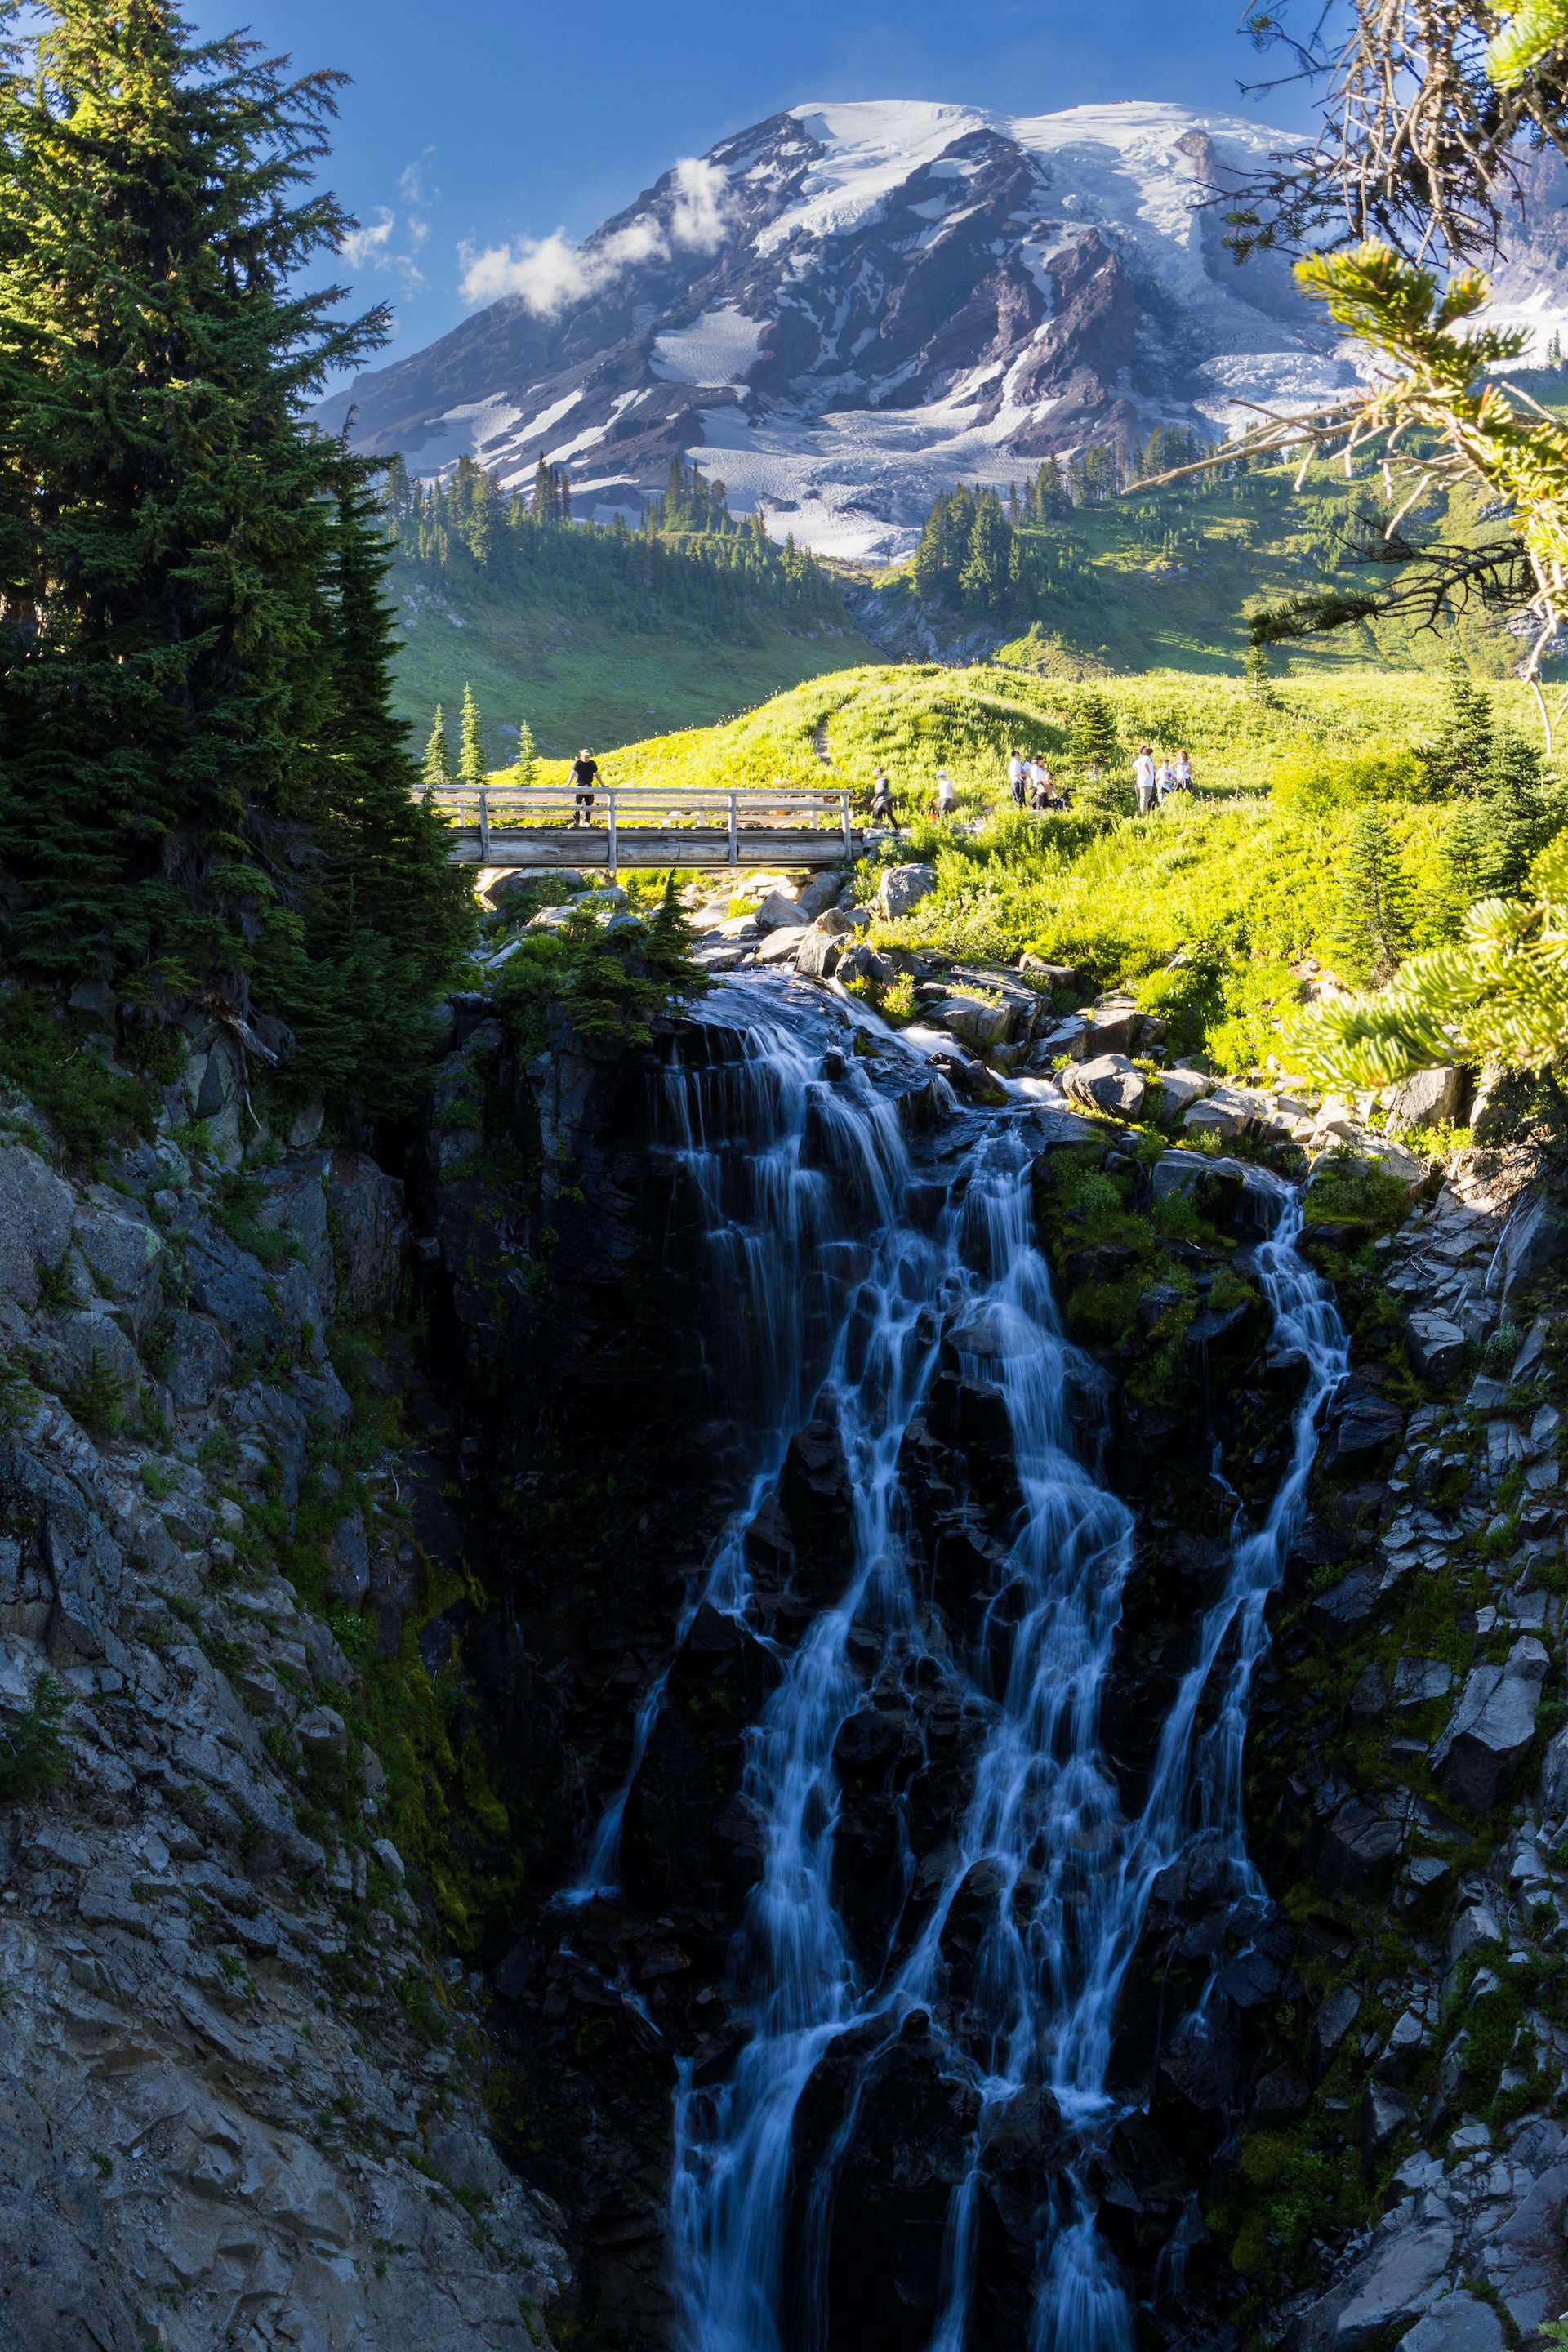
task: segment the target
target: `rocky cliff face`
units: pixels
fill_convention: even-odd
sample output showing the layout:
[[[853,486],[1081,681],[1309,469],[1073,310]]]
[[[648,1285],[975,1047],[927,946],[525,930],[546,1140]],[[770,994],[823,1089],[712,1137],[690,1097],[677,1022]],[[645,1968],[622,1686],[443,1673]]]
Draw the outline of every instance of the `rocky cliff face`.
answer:
[[[0,1962],[1,2342],[18,2352],[200,2352],[237,2342],[321,2351],[418,2343],[449,2352],[532,2344],[566,2274],[557,2215],[497,2158],[482,2104],[489,2032],[437,1900],[436,1850],[401,1852],[391,1832],[433,1800],[398,1717],[428,1702],[444,1648],[423,1667],[416,1633],[456,1568],[419,1545],[419,1481],[457,1475],[429,1391],[406,1397],[408,1359],[393,1330],[409,1238],[401,1182],[358,1152],[305,1148],[237,1173],[244,1071],[236,1040],[216,1024],[198,1033],[159,1140],[112,1158],[100,1182],[71,1175],[30,1106],[13,1101],[0,1131]]]
[[[865,1276],[854,1169],[831,1106],[852,1058],[904,1142],[910,1234],[939,1219],[1002,1124],[1028,1128],[1037,1231],[1085,1348],[1072,1408],[1080,1449],[1137,1518],[1101,1731],[1123,1812],[1133,1815],[1243,1509],[1257,1518],[1279,1484],[1302,1368],[1275,1344],[1251,1269],[1271,1198],[1248,1153],[1283,1150],[1260,1101],[1237,1096],[1225,1160],[1142,1150],[1113,1124],[948,1094],[900,1055],[824,1043],[821,1103],[803,1134],[805,1199],[841,1198],[843,1222],[802,1232],[789,1363],[759,1357],[721,1162],[755,1154],[756,1079],[721,1017],[665,1024],[648,1052],[584,1047],[563,1024],[526,1048],[483,998],[459,998],[399,1174],[301,1126],[239,1165],[240,1047],[200,1032],[159,1139],[83,1177],[19,1102],[0,1135],[0,1892],[3,2343],[54,2347],[520,2347],[562,2317],[605,2347],[667,2344],[673,2110],[728,2077],[752,2028],[733,1981],[732,1944],[764,1860],[744,1766],[762,1711],[850,1570],[858,1496],[837,1423],[813,1404],[815,1365]],[[967,2064],[1003,1885],[979,1864],[947,1906],[929,2009],[858,2028],[823,2057],[795,2114],[791,2266],[825,2281],[833,2342],[928,2343],[954,2189],[977,2200],[972,2340],[1001,2351],[1027,2338],[1042,2235],[1070,2177],[1092,2202],[1099,2242],[1163,2341],[1497,2352],[1568,2303],[1560,2217],[1568,2189],[1559,1838],[1568,1819],[1558,1440],[1568,1362],[1560,1215],[1538,1171],[1482,1150],[1405,1202],[1420,1169],[1355,1129],[1391,1175],[1322,1192],[1310,1243],[1353,1338],[1255,1685],[1247,1772],[1254,1891],[1198,1841],[1153,1885],[1114,2026],[1107,2125],[1087,2142],[1043,2089],[984,2124]],[[998,1325],[956,1326],[902,1443],[897,1474],[930,1631],[918,1670],[851,1634],[832,1893],[858,1969],[911,1948],[945,1882],[992,1717],[955,1663],[973,1643],[1020,1502]],[[725,1524],[738,1526],[751,1601],[746,1620],[693,1598]],[[1132,1280],[1139,1299],[1119,1337],[1093,1319]],[[589,1866],[613,1815],[613,1869]]]
[[[1336,1285],[1354,1351],[1324,1436],[1255,1695],[1247,1802],[1260,1883],[1247,1902],[1198,1849],[1154,1886],[1117,2023],[1110,2084],[1121,2105],[1089,2168],[1100,2233],[1163,2341],[1204,2347],[1245,2340],[1494,2352],[1568,2304],[1559,2220],[1568,2184],[1557,1846],[1568,1800],[1560,1675],[1560,1224],[1537,1172],[1507,1152],[1479,1151],[1401,1206],[1420,1169],[1355,1126],[1346,1137],[1399,1176],[1320,1214],[1309,1246]],[[748,1739],[794,1647],[842,1586],[855,1497],[833,1422],[804,1413],[743,1536],[756,1623],[689,1603],[703,1555],[746,1487],[738,1398],[703,1370],[717,1335],[701,1212],[668,1124],[672,1064],[733,1054],[721,1023],[672,1030],[640,1064],[560,1049],[522,1063],[479,1003],[461,1008],[435,1118],[414,1192],[430,1278],[449,1302],[443,1344],[475,1374],[491,1587],[506,1604],[465,1636],[506,1730],[534,1891],[496,1924],[490,1974],[521,2084],[510,2116],[525,2167],[562,2204],[595,2342],[653,2347],[667,2342],[670,2116],[681,2084],[722,2081],[752,2026],[735,2005],[730,1947],[762,1864],[742,1776]],[[1200,1302],[1184,1322],[1166,1276],[1081,1397],[1082,1433],[1140,1522],[1103,1726],[1107,1751],[1130,1812],[1243,1508],[1260,1513],[1279,1478],[1300,1368],[1275,1350],[1247,1269],[1268,1212],[1247,1159],[1210,1163],[1193,1193],[1180,1151],[1154,1166],[1058,1111],[1037,1137],[1037,1210],[1063,1299],[1124,1276],[1144,1245],[1097,1241],[1080,1181],[1091,1164],[1162,1234]],[[946,1917],[935,2035],[834,2048],[796,2114],[797,2229],[827,2262],[836,2338],[924,2345],[937,2316],[946,2214],[972,2158],[978,2112],[949,2059],[998,1895],[979,1874]],[[840,1733],[835,1899],[861,1962],[917,1934],[968,1798],[984,1714],[942,1673],[881,1675],[868,1646],[863,1696]],[[900,1456],[900,1478],[937,1627],[963,1643],[1019,1503],[1005,1414],[965,1345],[941,1368]],[[1003,2347],[1027,2336],[1034,2261],[1066,2146],[1053,2103],[1042,2094],[984,2159],[975,2340]],[[916,1150],[924,1213],[934,1215],[994,1107],[948,1109],[894,1061],[871,1066]],[[582,1872],[594,1825],[625,1790],[615,1894]],[[829,2149],[837,2184],[826,2256],[806,2187]]]

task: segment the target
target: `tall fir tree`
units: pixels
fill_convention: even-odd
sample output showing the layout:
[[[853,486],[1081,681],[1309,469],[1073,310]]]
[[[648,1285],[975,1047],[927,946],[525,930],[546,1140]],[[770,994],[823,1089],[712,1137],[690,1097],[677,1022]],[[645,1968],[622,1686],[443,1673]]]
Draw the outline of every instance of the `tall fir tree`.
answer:
[[[1349,979],[1380,987],[1388,982],[1409,951],[1413,934],[1413,901],[1410,887],[1385,818],[1374,803],[1359,810],[1352,824],[1344,863],[1341,896],[1331,936],[1337,961]]]
[[[434,715],[431,732],[426,746],[422,766],[422,781],[426,795],[438,795],[448,789],[454,781],[451,766],[446,720],[443,707],[437,703]]]
[[[485,782],[488,772],[483,747],[480,713],[469,684],[465,683],[461,715],[458,780],[465,788],[477,789]]]
[[[1428,792],[1436,799],[1482,789],[1492,754],[1497,724],[1490,697],[1472,681],[1462,657],[1455,653],[1448,663],[1446,709],[1436,738],[1422,757]]]
[[[517,751],[514,765],[514,774],[517,784],[523,787],[531,786],[534,781],[538,755],[536,742],[528,722],[524,720],[519,724]]]
[[[1097,768],[1105,775],[1121,762],[1122,753],[1115,711],[1108,698],[1092,689],[1080,698],[1069,729],[1068,755],[1081,773]]]
[[[237,1015],[271,1012],[297,1032],[296,1082],[321,1083],[336,1059],[321,989],[344,890],[374,926],[374,894],[351,884],[357,839],[339,827],[355,793],[383,788],[334,746],[335,716],[355,665],[345,622],[365,530],[362,479],[304,412],[328,372],[356,364],[384,339],[384,317],[335,322],[336,289],[300,293],[291,281],[351,226],[330,195],[294,193],[316,176],[338,76],[291,81],[248,40],[196,43],[163,0],[45,0],[0,72],[0,855],[9,877],[7,952],[13,969],[42,978],[99,976],[154,1026],[193,992]],[[438,908],[451,898],[440,842],[409,835],[406,879]]]

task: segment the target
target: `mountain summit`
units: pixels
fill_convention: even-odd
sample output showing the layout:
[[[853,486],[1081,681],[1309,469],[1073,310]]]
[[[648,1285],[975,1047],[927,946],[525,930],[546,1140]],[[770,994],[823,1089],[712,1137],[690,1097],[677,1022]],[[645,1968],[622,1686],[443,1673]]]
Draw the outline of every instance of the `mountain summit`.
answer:
[[[1352,380],[1329,331],[1272,257],[1237,264],[1225,249],[1222,194],[1282,143],[1282,135],[1224,114],[1132,102],[1016,119],[946,103],[800,105],[683,162],[576,248],[560,240],[469,257],[468,289],[499,298],[421,353],[361,377],[320,413],[336,429],[353,411],[355,444],[437,476],[470,454],[508,486],[522,482],[542,453],[571,467],[578,512],[637,517],[678,454],[724,478],[737,512],[764,507],[773,528],[825,552],[886,560],[908,550],[935,491],[961,478],[1006,483],[1053,453],[1177,423],[1219,430],[1250,400],[1307,404]]]

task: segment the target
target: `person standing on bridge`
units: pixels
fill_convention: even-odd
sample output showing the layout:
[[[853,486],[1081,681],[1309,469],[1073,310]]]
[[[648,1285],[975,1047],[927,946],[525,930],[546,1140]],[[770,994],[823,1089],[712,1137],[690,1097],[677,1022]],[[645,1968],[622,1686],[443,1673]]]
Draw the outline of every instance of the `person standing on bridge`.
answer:
[[[885,823],[890,824],[896,821],[891,784],[884,769],[879,765],[873,774],[870,815],[873,824]]]
[[[572,824],[574,829],[580,825],[591,825],[594,799],[594,786],[599,775],[599,769],[589,750],[585,746],[579,752],[571,771],[570,781],[575,794]]]

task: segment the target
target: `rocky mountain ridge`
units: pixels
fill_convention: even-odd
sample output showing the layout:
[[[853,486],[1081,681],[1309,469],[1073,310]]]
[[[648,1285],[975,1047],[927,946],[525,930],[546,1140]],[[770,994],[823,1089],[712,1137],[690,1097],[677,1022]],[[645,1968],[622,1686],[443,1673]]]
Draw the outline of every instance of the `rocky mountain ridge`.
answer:
[[[563,277],[544,282],[537,255],[494,256],[496,281],[517,286],[425,352],[363,376],[320,412],[335,429],[352,415],[355,444],[383,455],[397,448],[416,473],[442,473],[470,454],[508,486],[526,481],[540,454],[570,466],[579,513],[638,515],[679,454],[726,479],[737,512],[766,511],[770,529],[825,551],[881,559],[909,550],[935,490],[961,479],[1022,479],[1047,455],[1092,442],[1144,436],[1158,422],[1223,425],[1240,399],[1313,400],[1352,378],[1280,262],[1258,258],[1239,269],[1225,252],[1218,192],[1257,168],[1278,136],[1229,115],[1132,102],[1023,119],[951,105],[888,102],[799,106],[721,142],[696,163],[679,166],[585,242]],[[700,220],[690,211],[694,174],[705,194]]]

